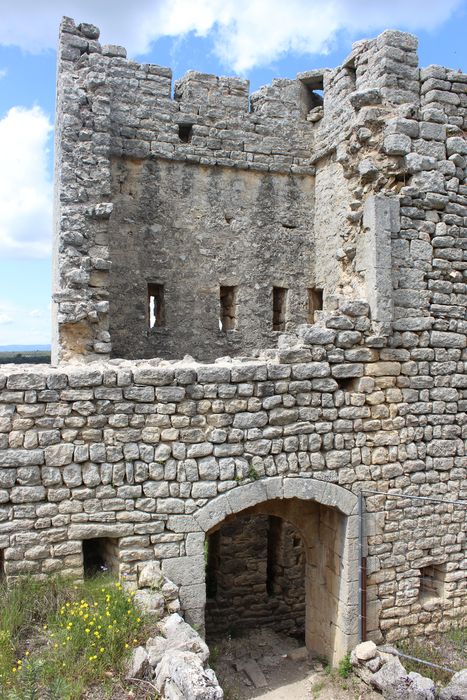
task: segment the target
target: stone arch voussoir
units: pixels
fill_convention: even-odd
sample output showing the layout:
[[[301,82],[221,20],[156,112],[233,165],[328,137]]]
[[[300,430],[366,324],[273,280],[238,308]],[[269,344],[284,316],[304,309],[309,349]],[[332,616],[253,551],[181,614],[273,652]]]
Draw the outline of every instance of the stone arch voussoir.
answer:
[[[352,515],[356,512],[358,501],[357,495],[335,484],[319,480],[296,477],[267,477],[258,481],[239,486],[227,493],[220,495],[198,510],[193,516],[201,531],[207,532],[221,523],[230,515],[236,514],[248,508],[270,500],[296,498],[302,500],[313,501],[336,509],[346,516]]]

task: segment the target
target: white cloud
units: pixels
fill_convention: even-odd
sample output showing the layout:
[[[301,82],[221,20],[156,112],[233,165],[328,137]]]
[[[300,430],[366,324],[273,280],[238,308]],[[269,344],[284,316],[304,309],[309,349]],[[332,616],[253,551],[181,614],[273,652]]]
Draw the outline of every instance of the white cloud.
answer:
[[[8,72],[6,68],[2,69],[0,69],[0,80],[6,77],[6,76]]]
[[[51,330],[50,328],[51,324],[50,313],[45,305],[36,309],[39,312],[37,316],[30,313],[27,305],[5,297],[0,300],[0,346],[12,344],[46,344],[50,343]]]
[[[39,318],[43,316],[44,315],[43,310],[39,309],[32,309],[29,313],[28,315],[33,318]]]
[[[52,126],[48,118],[38,106],[28,109],[13,106],[0,122],[0,149],[1,157],[0,180],[0,258],[18,257],[27,258],[47,257],[50,253],[50,246],[52,226],[52,182],[48,167],[48,144]]]
[[[38,50],[55,47],[58,22],[61,15],[66,14],[80,21],[93,22],[102,28],[104,41],[122,44],[134,55],[147,53],[152,41],[162,36],[179,36],[191,32],[212,38],[215,52],[225,64],[240,72],[245,71],[254,66],[268,63],[289,51],[308,54],[324,52],[341,30],[351,33],[375,32],[388,27],[412,30],[433,29],[451,16],[465,0],[351,0],[240,0],[139,0],[136,4],[124,0],[48,0],[47,4],[29,0],[18,0],[14,3],[1,0],[2,20],[0,27],[0,43],[17,45],[27,50]]]

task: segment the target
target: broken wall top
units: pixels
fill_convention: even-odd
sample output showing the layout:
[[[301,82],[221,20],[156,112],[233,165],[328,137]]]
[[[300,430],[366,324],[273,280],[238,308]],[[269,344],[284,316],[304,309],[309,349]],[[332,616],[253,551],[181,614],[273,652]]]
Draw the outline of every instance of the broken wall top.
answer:
[[[392,312],[390,255],[371,257],[361,239],[364,202],[373,194],[391,198],[399,205],[400,187],[425,167],[427,157],[435,168],[442,155],[412,152],[416,138],[426,138],[419,123],[437,123],[450,143],[451,157],[465,148],[461,130],[465,120],[465,75],[438,66],[419,70],[416,37],[397,31],[386,31],[375,39],[357,42],[341,67],[301,73],[294,79],[278,79],[250,95],[248,81],[238,78],[226,78],[190,71],[172,86],[172,72],[167,68],[127,60],[124,48],[98,44],[99,30],[91,24],[76,24],[66,17],[61,24],[57,95],[55,240],[54,247],[54,361],[89,361],[111,357],[112,347],[109,317],[111,255],[109,245],[109,225],[114,209],[112,194],[112,161],[121,158],[136,162],[155,160],[176,161],[200,168],[230,169],[299,178],[311,178],[331,160],[338,164],[348,185],[348,194],[336,189],[335,198],[351,208],[344,222],[326,211],[315,223],[317,255],[337,257],[332,291],[355,297],[367,296],[375,322],[381,317],[386,336],[391,329]],[[332,250],[319,237],[319,227],[333,229]],[[397,235],[397,222],[386,233],[386,243]],[[328,190],[336,187],[331,173],[324,184]],[[339,253],[339,240],[343,235],[343,254]],[[427,313],[420,302],[420,315]]]

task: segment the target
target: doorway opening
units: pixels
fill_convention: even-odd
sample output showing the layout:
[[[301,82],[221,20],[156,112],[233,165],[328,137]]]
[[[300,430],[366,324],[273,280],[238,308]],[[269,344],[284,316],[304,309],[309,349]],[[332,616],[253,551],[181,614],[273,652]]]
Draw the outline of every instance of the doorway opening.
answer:
[[[226,635],[237,636],[244,630],[265,627],[296,637],[304,643],[305,625],[305,551],[302,538],[294,526],[282,518],[272,515],[251,514],[239,517],[223,525],[207,537],[206,578],[207,595],[206,614],[206,631],[207,639]]]
[[[336,663],[345,655],[355,637],[356,625],[353,617],[346,617],[349,606],[356,609],[357,596],[354,585],[358,576],[353,549],[354,535],[349,539],[356,526],[356,519],[348,517],[337,507],[292,496],[263,501],[235,513],[227,514],[205,534],[205,570],[206,600],[203,619],[208,643],[222,640],[253,629],[263,629],[301,641],[308,651]],[[337,504],[340,496],[339,487],[335,487]]]

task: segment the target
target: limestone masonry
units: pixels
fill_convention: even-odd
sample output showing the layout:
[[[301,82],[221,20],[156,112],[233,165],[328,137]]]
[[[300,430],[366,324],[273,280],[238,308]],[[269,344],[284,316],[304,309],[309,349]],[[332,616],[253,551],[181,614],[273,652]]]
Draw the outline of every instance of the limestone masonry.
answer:
[[[418,68],[416,37],[393,30],[357,43],[341,67],[300,73],[295,80],[280,79],[250,95],[247,81],[190,72],[172,86],[170,69],[129,61],[123,47],[99,45],[99,29],[64,18],[60,35],[57,96],[53,367],[0,367],[0,570],[9,580],[26,573],[42,576],[59,572],[79,577],[103,564],[136,585],[144,563],[157,559],[164,575],[180,586],[180,601],[186,621],[227,633],[230,624],[270,624],[283,631],[305,632],[307,647],[337,662],[362,637],[390,642],[456,626],[467,614],[466,507],[466,407],[467,141],[467,75],[439,66]]]

